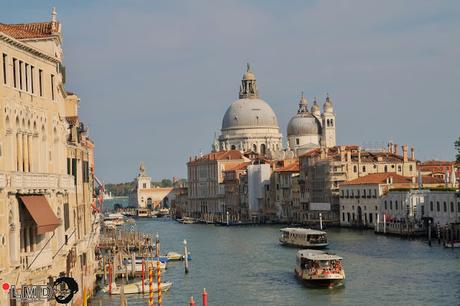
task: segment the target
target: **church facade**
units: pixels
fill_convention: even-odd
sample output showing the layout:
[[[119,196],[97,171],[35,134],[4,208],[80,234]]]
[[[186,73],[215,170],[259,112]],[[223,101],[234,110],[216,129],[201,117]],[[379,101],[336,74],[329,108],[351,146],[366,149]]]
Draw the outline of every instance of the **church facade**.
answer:
[[[232,103],[225,113],[222,121],[221,134],[214,141],[212,148],[213,152],[235,150],[243,152],[254,152],[272,159],[279,159],[292,158],[306,152],[311,149],[319,147],[332,147],[336,145],[336,119],[331,100],[328,95],[323,105],[323,113],[315,98],[312,108],[308,110],[308,103],[302,92],[297,112],[290,120],[287,129],[287,147],[283,149],[282,137],[278,123],[276,114],[267,102],[260,98],[255,75],[248,63],[247,69],[243,76],[239,92],[239,99]]]

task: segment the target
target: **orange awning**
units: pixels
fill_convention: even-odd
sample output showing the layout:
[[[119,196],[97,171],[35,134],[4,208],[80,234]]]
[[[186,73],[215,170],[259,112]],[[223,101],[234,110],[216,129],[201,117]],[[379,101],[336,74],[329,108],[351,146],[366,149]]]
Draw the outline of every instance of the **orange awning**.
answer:
[[[59,220],[54,213],[44,195],[31,195],[29,196],[20,196],[20,198],[31,215],[37,225],[37,234],[43,234],[47,232],[54,231],[60,224]]]

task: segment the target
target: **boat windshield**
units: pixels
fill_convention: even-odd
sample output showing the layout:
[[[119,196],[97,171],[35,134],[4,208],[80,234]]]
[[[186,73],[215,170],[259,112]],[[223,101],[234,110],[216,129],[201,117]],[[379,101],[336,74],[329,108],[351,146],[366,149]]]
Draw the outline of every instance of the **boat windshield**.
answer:
[[[302,268],[306,269],[307,273],[311,276],[315,275],[334,274],[338,274],[342,273],[342,269],[343,269],[341,260],[316,260],[302,259]]]
[[[310,234],[309,236],[308,234],[307,241],[308,241],[313,244],[327,243],[327,236],[324,234]]]

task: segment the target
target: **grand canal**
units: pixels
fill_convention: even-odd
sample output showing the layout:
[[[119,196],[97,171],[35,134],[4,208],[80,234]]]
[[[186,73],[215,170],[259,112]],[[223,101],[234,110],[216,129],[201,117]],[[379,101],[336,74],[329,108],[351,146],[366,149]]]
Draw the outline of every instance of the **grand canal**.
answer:
[[[183,240],[187,239],[193,259],[190,264],[190,273],[185,275],[183,262],[170,263],[167,270],[162,274],[162,279],[172,281],[174,285],[170,291],[164,294],[164,305],[186,305],[189,298],[193,295],[199,306],[201,299],[200,293],[204,287],[208,293],[209,305],[460,305],[460,249],[453,250],[440,247],[436,241],[431,248],[425,242],[418,240],[406,240],[393,237],[375,236],[372,231],[357,231],[345,229],[329,229],[330,251],[342,255],[347,276],[344,288],[330,290],[307,288],[295,278],[293,271],[295,262],[296,249],[283,247],[278,244],[279,226],[235,227],[228,228],[211,225],[183,225],[171,220],[153,219],[139,219],[136,226],[139,231],[160,234],[162,253],[168,251],[183,251]],[[148,301],[138,296],[128,296],[128,305],[146,305]],[[119,299],[103,296],[103,305],[119,305]],[[96,298],[93,303],[98,304]]]

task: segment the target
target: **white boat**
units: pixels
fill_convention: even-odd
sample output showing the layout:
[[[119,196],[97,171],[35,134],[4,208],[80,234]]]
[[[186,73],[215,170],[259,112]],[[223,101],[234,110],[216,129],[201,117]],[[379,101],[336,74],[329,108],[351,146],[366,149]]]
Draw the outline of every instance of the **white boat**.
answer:
[[[123,290],[124,294],[141,294],[142,292],[142,280],[126,284],[123,285]],[[118,286],[113,282],[110,294],[115,295],[120,295],[121,293],[121,286],[122,285]],[[160,288],[162,292],[169,290],[172,286],[172,282],[164,282],[160,284]],[[144,294],[148,294],[149,292],[149,283],[148,279],[144,281]],[[153,291],[154,292],[158,292],[158,286],[156,282],[154,282],[152,287]],[[107,286],[104,290],[105,292],[109,292],[109,290]]]
[[[460,248],[460,240],[454,240],[450,241],[446,241],[444,245],[447,248]]]
[[[150,265],[151,266],[153,267],[153,271],[157,269],[157,261],[155,260],[151,261],[153,260],[146,259],[145,261],[144,259],[144,271],[147,275],[148,273]],[[135,273],[141,273],[142,271],[142,259],[137,258],[135,261]],[[126,261],[126,265],[128,273],[132,273],[132,268],[131,259],[127,259]],[[167,266],[166,262],[164,262],[160,261],[160,268],[161,270],[165,270]]]
[[[312,248],[324,248],[328,246],[327,234],[326,232],[317,230],[300,228],[284,228],[280,230],[282,234],[279,240],[281,244],[290,246]]]
[[[136,211],[136,217],[141,218],[145,218],[150,217],[150,209],[144,208],[138,208]]]
[[[120,213],[111,213],[104,217],[103,221],[105,226],[111,227],[123,225],[125,223],[124,219],[124,215],[123,215]]]
[[[296,261],[295,273],[298,278],[310,285],[321,287],[330,288],[341,286],[344,284],[345,277],[345,273],[342,262],[343,258],[339,256],[331,254],[318,250],[301,250],[297,252]]]

